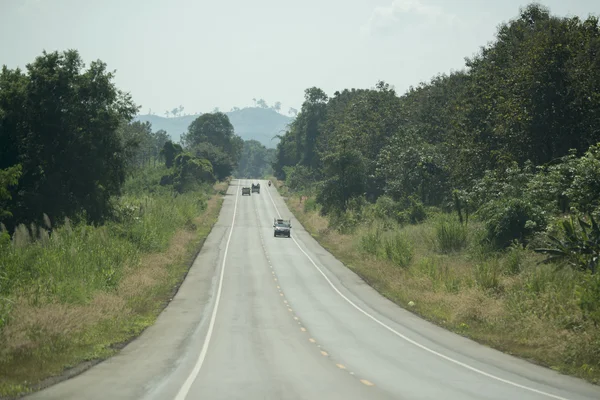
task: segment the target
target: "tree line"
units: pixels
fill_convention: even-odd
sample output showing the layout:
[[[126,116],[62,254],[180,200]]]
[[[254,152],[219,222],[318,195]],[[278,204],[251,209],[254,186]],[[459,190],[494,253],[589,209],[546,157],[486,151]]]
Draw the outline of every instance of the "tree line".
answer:
[[[383,197],[392,198],[402,209],[416,203],[448,210],[459,208],[462,213],[477,211],[488,222],[491,238],[503,247],[513,239],[523,239],[546,228],[549,218],[565,212],[597,212],[600,199],[600,154],[596,146],[600,139],[600,29],[597,17],[556,17],[544,6],[531,4],[521,10],[516,18],[500,26],[494,42],[484,47],[473,57],[466,60],[466,68],[462,71],[439,75],[399,96],[386,82],[378,82],[375,88],[339,90],[330,97],[318,87],[307,89],[301,110],[278,145],[273,169],[278,178],[287,180],[289,186],[297,190],[315,190],[324,214],[342,213],[363,201],[374,202]]]
[[[114,73],[109,71],[106,64],[99,60],[86,67],[77,51],[70,50],[63,52],[44,53],[23,69],[3,67],[0,76],[0,220],[2,230],[13,231],[18,224],[42,223],[46,215],[55,225],[66,218],[97,224],[111,218],[113,211],[113,197],[119,196],[128,174],[134,174],[146,166],[164,162],[169,169],[162,181],[162,185],[172,185],[173,190],[181,192],[192,189],[197,185],[226,179],[237,165],[243,148],[243,141],[235,132],[225,113],[204,114],[192,122],[180,145],[174,144],[164,130],[153,132],[150,123],[134,122],[133,118],[139,109],[129,94],[118,89],[114,82]]]

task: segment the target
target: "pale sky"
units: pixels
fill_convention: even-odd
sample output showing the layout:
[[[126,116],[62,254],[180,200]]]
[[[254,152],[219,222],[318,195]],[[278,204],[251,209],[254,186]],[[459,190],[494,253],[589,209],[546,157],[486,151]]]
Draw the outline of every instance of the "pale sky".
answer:
[[[465,59],[494,38],[498,24],[516,17],[520,7],[530,3],[524,0],[225,0],[217,1],[189,0],[0,0],[0,64],[12,68],[25,66],[43,51],[78,49],[86,64],[98,58],[107,63],[110,70],[117,70],[116,81],[120,89],[130,92],[144,115],[150,108],[159,115],[181,104],[187,113],[212,111],[215,106],[226,112],[233,106],[242,107],[252,105],[252,98],[264,98],[269,105],[281,100],[283,112],[291,107],[300,108],[305,88],[319,86],[329,95],[345,88],[370,88],[382,79],[395,86],[399,93],[438,74],[463,69]],[[538,2],[549,7],[553,14],[586,17],[590,14],[600,15],[600,0],[547,0]]]

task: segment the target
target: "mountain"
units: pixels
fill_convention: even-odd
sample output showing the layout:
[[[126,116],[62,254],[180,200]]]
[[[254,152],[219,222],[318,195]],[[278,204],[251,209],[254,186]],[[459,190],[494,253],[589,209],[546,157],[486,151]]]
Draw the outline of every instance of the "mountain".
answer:
[[[234,128],[236,134],[240,136],[245,140],[253,139],[258,141],[268,148],[275,148],[280,139],[272,137],[278,134],[283,134],[287,126],[292,120],[292,118],[281,114],[272,109],[252,107],[242,109],[225,113],[229,118]],[[134,120],[151,123],[153,131],[164,130],[169,134],[174,142],[179,142],[181,134],[186,132],[188,127],[200,114],[169,118],[167,118],[156,115],[137,115]]]

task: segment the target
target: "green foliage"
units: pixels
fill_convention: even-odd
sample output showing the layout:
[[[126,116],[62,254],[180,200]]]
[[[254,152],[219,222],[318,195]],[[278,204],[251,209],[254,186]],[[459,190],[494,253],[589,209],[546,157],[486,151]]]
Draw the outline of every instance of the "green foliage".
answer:
[[[169,140],[164,143],[161,153],[165,160],[165,164],[167,168],[171,168],[174,164],[176,157],[183,152],[182,148],[179,144],[175,144]]]
[[[220,112],[203,114],[192,122],[189,127],[187,133],[182,136],[182,141],[186,150],[194,154],[199,158],[208,160],[212,166],[215,177],[219,180],[223,180],[232,174],[239,161],[242,154],[244,144],[242,139],[234,133],[234,129],[226,115]]]
[[[271,165],[274,160],[275,154],[275,149],[268,149],[258,141],[254,140],[245,140],[240,160],[234,173],[235,176],[242,178],[262,178],[271,174],[272,170]]]
[[[191,221],[206,207],[206,198],[202,191],[175,196],[168,192],[147,195],[135,190],[130,194],[122,197],[113,206],[112,220],[104,226],[95,227],[81,223],[74,224],[67,219],[63,225],[54,228],[20,225],[7,243],[5,239],[6,233],[2,232],[2,243],[0,247],[0,308],[8,306],[7,300],[17,290],[31,295],[35,302],[56,301],[70,303],[83,303],[89,300],[97,290],[110,291],[115,289],[123,276],[125,268],[135,268],[141,252],[155,252],[165,250],[174,232]],[[126,187],[137,188],[137,184],[129,181]]]
[[[585,318],[593,322],[597,327],[600,323],[600,274],[596,274],[586,273],[582,283],[577,289],[579,297],[579,305]]]
[[[398,218],[399,222],[404,222],[406,221],[412,224],[417,224],[422,222],[426,220],[427,214],[424,206],[418,199],[411,195],[408,199],[409,205],[407,209],[403,211],[398,213]]]
[[[383,252],[386,258],[396,265],[404,268],[409,266],[413,257],[413,249],[411,244],[407,237],[402,232],[398,232],[384,238],[383,243]]]
[[[125,179],[127,160],[124,143],[117,130],[123,121],[129,121],[137,110],[129,94],[119,91],[114,84],[114,75],[102,61],[93,61],[86,70],[77,51],[71,50],[64,52],[44,53],[28,65],[25,72],[3,68],[0,74],[0,161],[0,170],[21,164],[22,174],[7,207],[14,216],[6,221],[12,228],[20,223],[39,220],[44,212],[56,220],[84,215],[92,222],[103,221],[110,213],[110,197],[118,194]]]
[[[488,261],[480,263],[475,266],[474,272],[475,280],[478,285],[485,290],[495,290],[499,288],[500,284],[499,278],[500,274],[500,268],[497,260],[493,259]]]
[[[509,246],[515,239],[525,243],[532,234],[545,228],[546,224],[546,220],[543,211],[538,207],[525,200],[517,198],[511,199],[503,199],[488,201],[478,212],[481,217],[485,222],[487,233],[487,239],[493,243],[496,247],[503,248]]]
[[[4,218],[13,216],[12,214],[5,204],[12,200],[12,196],[9,190],[13,186],[17,185],[22,172],[22,169],[20,165],[16,165],[14,166],[0,171],[0,221]]]
[[[409,266],[413,259],[414,251],[412,244],[404,232],[383,232],[383,226],[376,225],[366,230],[360,237],[359,240],[361,250],[368,254],[390,261],[400,267],[405,268]]]
[[[301,165],[295,166],[288,166],[284,167],[285,174],[286,178],[285,180],[286,186],[295,191],[300,192],[305,192],[310,191],[314,181],[314,172],[308,167]]]
[[[468,232],[466,227],[454,218],[444,215],[437,218],[435,225],[435,237],[438,250],[444,253],[459,251],[465,248],[468,243]]]
[[[589,223],[580,218],[574,219],[572,215],[567,219],[563,219],[559,224],[561,231],[561,238],[549,233],[548,238],[552,247],[535,249],[535,251],[541,253],[549,255],[544,262],[550,262],[561,261],[570,265],[575,269],[596,273],[600,260],[600,229],[594,217],[589,215]]]
[[[123,121],[117,132],[120,136],[122,141],[128,169],[133,170],[138,169],[152,162],[156,163],[160,156],[163,155],[163,150],[166,143],[170,141],[168,136],[165,131],[161,131],[153,132],[150,123],[132,122]]]
[[[180,193],[188,192],[199,189],[200,185],[207,183],[211,184],[215,182],[212,164],[208,160],[195,157],[188,153],[182,153],[175,158],[173,178],[173,187]]]

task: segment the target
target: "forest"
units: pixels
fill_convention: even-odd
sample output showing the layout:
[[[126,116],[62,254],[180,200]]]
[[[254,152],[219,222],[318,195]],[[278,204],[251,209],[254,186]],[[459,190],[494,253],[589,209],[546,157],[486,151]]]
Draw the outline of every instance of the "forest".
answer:
[[[495,39],[466,61],[464,70],[439,75],[399,95],[387,82],[379,81],[373,89],[343,89],[328,96],[320,87],[307,88],[301,110],[279,143],[273,164],[274,174],[291,196],[289,203],[300,220],[331,251],[384,295],[445,327],[495,347],[598,383],[600,376],[600,278],[597,272],[600,254],[600,28],[597,17],[557,17],[544,7],[534,3],[521,9],[517,17],[499,26]]]

